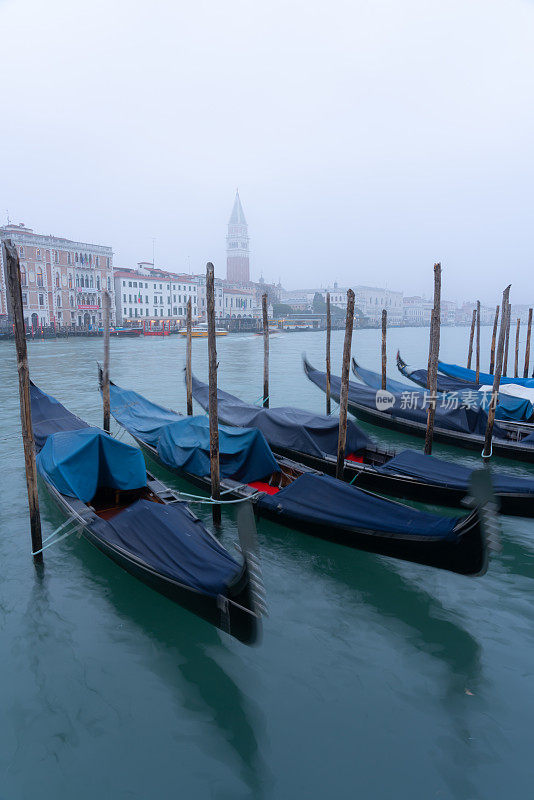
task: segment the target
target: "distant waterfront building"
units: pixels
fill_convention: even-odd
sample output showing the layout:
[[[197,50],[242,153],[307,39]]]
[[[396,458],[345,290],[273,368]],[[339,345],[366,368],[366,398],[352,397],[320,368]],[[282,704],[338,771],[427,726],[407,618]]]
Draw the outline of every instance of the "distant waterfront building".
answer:
[[[352,287],[355,293],[355,305],[369,321],[375,324],[379,324],[382,314],[382,309],[386,309],[388,313],[388,325],[402,325],[404,317],[403,293],[387,289],[359,285]],[[321,289],[319,292],[325,300],[326,294],[330,292],[330,303],[345,310],[347,302],[347,293],[348,287],[340,287],[335,283],[332,288]],[[313,302],[313,293],[309,293],[308,295]]]
[[[234,204],[228,225],[228,231],[226,239],[227,245],[227,279],[230,283],[243,284],[248,284],[250,281],[250,255],[249,246],[248,227],[240,199],[238,190],[236,192]]]
[[[171,321],[181,324],[185,323],[187,302],[191,297],[193,321],[197,322],[206,319],[206,278],[204,274],[196,275],[176,273],[153,267],[151,263],[140,262],[136,269],[130,268],[116,269],[114,273],[117,320],[121,323],[139,323],[143,321]],[[230,285],[222,278],[215,278],[215,314],[218,319],[233,317],[254,317],[258,311],[253,288]]]
[[[114,270],[116,309],[117,320],[121,323],[146,321],[170,321],[179,322],[185,320],[187,304],[190,297],[192,308],[192,318],[197,321],[202,313],[202,287],[198,276],[174,273],[156,268],[145,262],[140,262],[136,269],[126,268]]]
[[[40,235],[24,225],[9,224],[0,228],[0,240],[11,239],[18,249],[20,263],[24,320],[28,329],[39,326],[80,327],[97,326],[102,324],[102,292],[107,289],[111,295],[112,323],[114,319],[113,251],[111,247],[74,241],[50,235]],[[0,313],[5,319],[10,317],[10,300],[7,294],[5,268],[0,248]]]

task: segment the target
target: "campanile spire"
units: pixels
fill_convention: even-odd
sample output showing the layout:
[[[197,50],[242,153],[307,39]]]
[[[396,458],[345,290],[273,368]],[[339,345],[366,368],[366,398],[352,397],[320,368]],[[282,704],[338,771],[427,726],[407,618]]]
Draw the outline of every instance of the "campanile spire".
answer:
[[[250,280],[248,227],[241,202],[238,189],[237,189],[231,215],[228,223],[227,244],[227,280],[236,283],[248,283]]]

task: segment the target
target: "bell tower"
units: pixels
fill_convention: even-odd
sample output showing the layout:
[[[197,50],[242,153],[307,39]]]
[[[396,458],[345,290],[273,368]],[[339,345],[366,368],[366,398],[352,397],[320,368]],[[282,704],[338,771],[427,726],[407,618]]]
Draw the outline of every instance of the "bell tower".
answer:
[[[227,280],[230,282],[244,284],[250,282],[249,253],[249,246],[248,227],[241,203],[238,190],[235,199],[228,225],[228,231],[226,239],[227,243]]]

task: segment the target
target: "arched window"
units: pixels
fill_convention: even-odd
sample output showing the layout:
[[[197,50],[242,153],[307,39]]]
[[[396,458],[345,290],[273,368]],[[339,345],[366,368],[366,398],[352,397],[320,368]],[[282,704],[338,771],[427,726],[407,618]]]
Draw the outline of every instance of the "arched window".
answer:
[[[21,286],[25,286],[27,285],[26,280],[26,274],[25,267],[21,264],[20,270],[21,282]]]
[[[74,305],[74,299],[73,295],[70,295],[70,306],[73,307]]]
[[[72,274],[69,273],[68,278],[68,288],[71,289],[73,288]]]
[[[79,281],[79,277],[80,276],[76,275],[76,286],[78,289],[80,285]]]
[[[44,285],[43,282],[43,272],[42,268],[39,264],[37,267],[36,273],[37,281],[37,286],[41,287]]]
[[[60,277],[58,272],[56,272],[55,277],[55,284],[56,288],[59,288],[60,286]]]
[[[91,274],[90,279],[90,283],[89,281],[90,288],[93,288],[93,277]]]
[[[76,251],[75,256],[75,262],[78,262],[79,260],[79,255]]]
[[[89,280],[88,276],[85,276],[85,287],[88,288],[89,286]]]
[[[96,278],[96,287],[99,291],[100,289],[100,278],[98,275]]]
[[[61,296],[58,294],[56,298],[56,307],[59,308],[61,307]]]

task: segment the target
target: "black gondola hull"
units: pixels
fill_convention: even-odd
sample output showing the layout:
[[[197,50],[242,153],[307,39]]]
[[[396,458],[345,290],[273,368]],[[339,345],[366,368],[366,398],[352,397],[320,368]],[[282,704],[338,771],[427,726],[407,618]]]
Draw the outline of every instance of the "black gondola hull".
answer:
[[[127,553],[110,544],[95,534],[89,523],[80,524],[80,531],[84,538],[124,570],[148,586],[187,610],[246,644],[253,644],[258,641],[260,628],[258,616],[250,610],[253,606],[248,578],[241,576],[239,583],[243,586],[234,597],[217,598],[205,594],[160,574]],[[41,481],[63,513],[69,516],[76,512],[66,496],[62,495],[41,476]]]
[[[487,569],[487,543],[476,511],[464,520],[473,519],[474,523],[468,532],[455,540],[433,539],[429,537],[409,537],[400,532],[396,534],[384,535],[377,532],[343,528],[334,525],[327,527],[309,520],[302,520],[285,512],[274,512],[259,504],[258,495],[251,497],[256,515],[298,531],[303,532],[328,541],[364,551],[434,567],[466,575],[476,576],[484,574]],[[161,460],[155,448],[134,437],[143,452],[159,465],[205,491],[210,491],[210,480],[179,470],[172,469]],[[239,498],[245,496],[238,489],[226,493],[225,498]],[[220,485],[225,488],[223,480]]]

